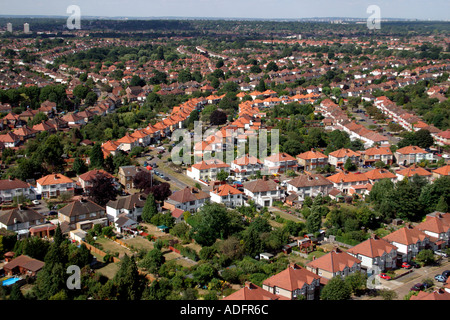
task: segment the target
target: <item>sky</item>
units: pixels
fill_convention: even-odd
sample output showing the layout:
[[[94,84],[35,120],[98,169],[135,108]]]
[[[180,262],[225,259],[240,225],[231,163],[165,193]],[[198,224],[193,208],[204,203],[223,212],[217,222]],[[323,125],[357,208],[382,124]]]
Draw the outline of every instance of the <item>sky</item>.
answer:
[[[46,15],[69,16],[66,9],[71,5],[80,6],[81,16],[122,17],[199,17],[232,18],[292,19],[322,17],[337,17],[366,18],[370,16],[371,12],[367,13],[367,8],[371,5],[377,5],[380,9],[381,18],[393,18],[430,20],[450,20],[450,0],[444,0],[127,0],[20,0],[16,1],[10,0],[0,0],[0,15]]]

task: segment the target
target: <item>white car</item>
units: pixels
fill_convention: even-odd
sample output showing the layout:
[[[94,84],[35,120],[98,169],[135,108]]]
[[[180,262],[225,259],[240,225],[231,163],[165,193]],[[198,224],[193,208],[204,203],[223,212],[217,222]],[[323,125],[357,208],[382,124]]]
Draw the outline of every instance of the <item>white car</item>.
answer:
[[[37,200],[34,200],[31,202],[35,205],[39,205],[41,203]]]

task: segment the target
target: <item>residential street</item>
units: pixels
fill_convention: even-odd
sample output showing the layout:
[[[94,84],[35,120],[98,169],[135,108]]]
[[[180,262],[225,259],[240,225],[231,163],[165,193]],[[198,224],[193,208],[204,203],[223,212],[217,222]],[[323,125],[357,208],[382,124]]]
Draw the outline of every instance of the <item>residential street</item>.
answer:
[[[444,259],[439,266],[434,266],[424,267],[417,269],[413,269],[414,271],[396,280],[389,280],[389,281],[381,279],[380,280],[382,287],[393,290],[397,293],[397,300],[402,300],[404,296],[410,292],[410,289],[414,284],[423,282],[425,279],[430,278],[434,281],[435,288],[440,288],[444,284],[433,279],[436,274],[441,274],[445,270],[450,270],[450,263],[448,259]]]

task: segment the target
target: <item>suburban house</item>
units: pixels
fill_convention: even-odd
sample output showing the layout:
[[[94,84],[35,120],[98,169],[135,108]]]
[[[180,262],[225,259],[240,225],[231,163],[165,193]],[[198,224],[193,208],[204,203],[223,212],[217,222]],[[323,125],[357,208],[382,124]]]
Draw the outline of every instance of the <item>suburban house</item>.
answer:
[[[217,180],[217,174],[222,170],[230,174],[230,170],[231,166],[218,159],[208,159],[197,163],[193,165],[187,169],[187,176],[195,180],[209,181],[213,181]]]
[[[212,202],[223,204],[228,207],[234,208],[243,205],[244,202],[243,197],[244,193],[233,186],[227,184],[223,184],[213,188],[214,189],[210,191],[211,201]]]
[[[433,174],[429,171],[415,164],[411,166],[410,167],[399,170],[396,171],[396,173],[398,181],[400,181],[404,179],[405,178],[410,178],[414,176],[415,175],[421,176],[425,178],[430,182]]]
[[[297,171],[298,164],[297,159],[293,157],[286,153],[276,153],[264,159],[264,171],[270,174],[277,173],[284,173],[289,170]]]
[[[263,289],[268,291],[273,294],[285,297],[291,300],[295,299],[301,295],[305,296],[307,300],[314,300],[319,299],[319,295],[321,282],[321,277],[294,263],[292,263],[288,268],[263,281]]]
[[[360,151],[359,152],[361,155],[361,160],[364,165],[372,165],[377,162],[381,161],[385,164],[391,165],[392,164],[394,160],[394,156],[392,152],[389,147],[376,146],[374,147]]]
[[[430,248],[432,244],[430,240],[430,236],[416,227],[412,227],[411,225],[407,225],[389,234],[383,238],[392,244],[397,247],[397,251],[398,257],[402,261],[409,261],[417,255],[419,251]]]
[[[408,165],[417,163],[422,161],[423,160],[427,160],[432,161],[433,159],[433,154],[428,152],[421,148],[417,146],[407,146],[397,150],[394,154],[396,161],[399,165]]]
[[[364,186],[368,184],[369,180],[364,173],[359,174],[351,172],[340,172],[326,178],[332,182],[334,187],[340,191],[345,193],[349,193],[350,188],[356,186]]]
[[[45,223],[45,217],[36,211],[23,205],[19,205],[19,207],[7,210],[0,211],[0,229],[3,228],[16,232],[20,236],[24,235],[28,235],[29,229],[34,226],[38,226]]]
[[[336,167],[343,167],[346,162],[348,158],[350,158],[352,163],[359,165],[360,160],[361,156],[360,154],[350,149],[345,148],[341,148],[341,149],[329,153],[328,158],[328,163]]]
[[[361,261],[355,257],[337,248],[336,249],[320,257],[313,260],[306,265],[306,269],[313,273],[325,278],[330,279],[336,276],[344,277],[348,275],[361,270]]]
[[[361,269],[366,270],[367,274],[370,275],[375,272],[374,268],[379,268],[379,271],[382,272],[388,269],[396,268],[397,252],[397,247],[385,240],[375,236],[372,237],[366,240],[347,250],[346,252],[352,255],[357,258],[361,261]]]
[[[8,201],[12,201],[16,198],[22,196],[28,199],[33,200],[35,199],[35,194],[32,190],[31,186],[27,183],[17,179],[6,179],[4,180],[0,180],[0,202]]]
[[[325,167],[328,163],[328,157],[324,154],[320,152],[312,150],[300,154],[296,156],[299,166],[300,169],[307,170],[313,170],[321,167]]]
[[[435,136],[435,140],[437,144],[442,146],[449,145],[450,145],[450,129],[446,129],[448,130],[442,131]]]
[[[127,190],[134,188],[134,184],[133,179],[137,173],[144,170],[148,172],[148,170],[138,166],[121,166],[123,167],[119,167],[118,173],[118,177],[120,184],[124,186]]]
[[[3,270],[5,271],[5,275],[12,276],[18,275],[29,276],[33,277],[44,267],[45,263],[39,260],[30,257],[26,255],[20,255],[4,265]]]
[[[289,300],[288,298],[278,295],[272,293],[250,282],[246,282],[243,288],[222,299],[227,301],[232,300],[246,300],[251,301],[258,300]]]
[[[110,200],[106,205],[106,213],[109,221],[116,221],[120,215],[124,214],[128,217],[136,221],[139,219],[142,214],[143,208],[145,204],[146,200],[146,195],[142,194],[135,193],[124,197],[121,197],[115,200]]]
[[[278,184],[272,180],[258,179],[260,180],[255,180],[244,183],[243,188],[244,186],[244,193],[257,204],[261,206],[265,206],[267,207],[272,206],[273,202],[281,199],[281,190]]]
[[[436,211],[426,215],[425,220],[418,224],[416,228],[422,231],[426,234],[433,238],[439,239],[435,243],[436,246],[442,248],[447,247],[450,243],[450,213],[444,213]]]
[[[58,219],[61,224],[68,224],[70,230],[78,229],[83,230],[88,230],[92,228],[96,224],[100,224],[104,226],[108,226],[108,221],[106,213],[105,208],[88,199],[81,198],[80,200],[77,200],[70,203],[58,210]]]
[[[333,187],[333,183],[328,180],[323,176],[319,174],[304,174],[298,176],[291,180],[287,182],[287,193],[297,193],[299,201],[303,201],[306,196],[314,197],[320,194],[326,196]]]
[[[165,200],[163,207],[168,210],[172,211],[176,209],[180,209],[184,212],[187,211],[193,213],[195,212],[208,201],[210,200],[210,195],[203,191],[194,187],[184,187],[186,188],[176,191]]]
[[[389,179],[396,183],[397,178],[397,175],[393,173],[386,169],[374,169],[364,173],[365,175],[368,179],[371,184],[373,184],[378,181],[384,179]]]
[[[118,147],[117,149],[127,152],[131,151],[132,148],[139,145],[139,139],[130,135],[127,133],[126,135],[116,141],[117,144],[118,142]]]
[[[110,179],[111,179],[112,184],[114,180],[116,178],[109,173],[101,169],[94,169],[82,174],[78,176],[78,180],[81,187],[85,192],[90,188],[93,186],[93,182],[98,175],[103,175]]]
[[[61,174],[51,174],[41,178],[36,181],[37,190],[38,194],[42,194],[42,198],[47,198],[56,197],[63,193],[67,192],[73,194],[75,185],[76,183],[71,179]]]
[[[435,179],[445,176],[450,176],[450,165],[447,164],[447,165],[441,167],[434,170],[432,170],[432,178]]]
[[[247,155],[241,157],[234,160],[231,164],[231,174],[234,175],[235,180],[240,180],[247,179],[251,176],[256,174],[256,172],[261,171],[263,167],[263,163],[257,158],[253,156],[251,156]]]

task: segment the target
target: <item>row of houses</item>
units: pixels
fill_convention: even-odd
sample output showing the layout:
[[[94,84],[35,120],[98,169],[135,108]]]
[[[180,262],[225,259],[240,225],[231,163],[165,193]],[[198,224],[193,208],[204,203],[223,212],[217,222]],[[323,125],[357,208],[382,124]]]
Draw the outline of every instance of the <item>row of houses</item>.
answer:
[[[338,276],[345,277],[356,272],[362,271],[369,275],[375,275],[390,269],[394,269],[402,262],[409,262],[423,249],[435,250],[448,247],[450,236],[450,213],[433,212],[427,215],[425,220],[414,227],[407,225],[382,238],[374,236],[345,251],[339,249],[335,249],[320,257],[313,260],[302,267],[292,262],[286,269],[263,281],[262,288],[248,281],[243,288],[224,298],[224,300],[295,300],[301,295],[308,300],[319,299],[321,289],[332,278]],[[441,295],[440,299],[450,300],[450,281],[447,281],[442,290],[436,293]],[[422,294],[420,298],[425,299]]]

